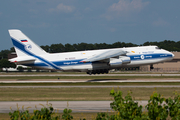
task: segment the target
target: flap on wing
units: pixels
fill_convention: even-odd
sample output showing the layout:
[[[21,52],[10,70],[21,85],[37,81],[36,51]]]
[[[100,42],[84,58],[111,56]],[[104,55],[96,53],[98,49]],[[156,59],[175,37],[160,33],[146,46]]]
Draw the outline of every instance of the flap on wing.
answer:
[[[17,58],[9,59],[10,62],[19,63],[30,63],[35,61],[36,59],[32,57],[15,57]]]
[[[121,50],[110,50],[106,51],[102,53],[91,57],[87,59],[80,61],[83,62],[88,62],[101,61],[105,60],[109,58],[116,57],[123,55],[124,55],[128,52]]]

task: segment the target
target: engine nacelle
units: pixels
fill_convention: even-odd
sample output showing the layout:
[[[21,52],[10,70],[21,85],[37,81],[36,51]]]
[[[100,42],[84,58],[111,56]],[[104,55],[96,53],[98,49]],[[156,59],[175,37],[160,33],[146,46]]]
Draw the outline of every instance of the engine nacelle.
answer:
[[[130,57],[120,56],[119,59],[115,58],[110,58],[110,60],[109,65],[113,67],[118,67],[124,64],[127,64],[131,62],[131,61]]]
[[[122,60],[122,64],[127,64],[131,62],[131,61],[130,57],[121,56],[118,58]]]
[[[121,66],[122,65],[122,61],[123,60],[119,59],[110,58],[110,63],[109,61],[110,66],[115,66],[113,67],[117,66]]]

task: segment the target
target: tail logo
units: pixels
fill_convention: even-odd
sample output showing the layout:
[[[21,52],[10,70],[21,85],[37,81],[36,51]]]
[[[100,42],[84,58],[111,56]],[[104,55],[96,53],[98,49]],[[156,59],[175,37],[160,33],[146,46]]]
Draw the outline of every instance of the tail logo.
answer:
[[[29,44],[28,43],[25,47],[26,50],[31,50],[32,48],[33,47]]]

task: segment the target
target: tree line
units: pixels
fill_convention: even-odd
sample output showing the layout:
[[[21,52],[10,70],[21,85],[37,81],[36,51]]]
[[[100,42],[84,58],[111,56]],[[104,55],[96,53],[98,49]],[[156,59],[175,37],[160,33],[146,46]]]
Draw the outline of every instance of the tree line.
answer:
[[[110,48],[114,48],[131,47],[142,46],[155,45],[159,47],[160,48],[170,51],[176,51],[180,52],[180,41],[177,42],[169,40],[163,40],[165,41],[157,42],[146,42],[143,44],[137,45],[137,44],[121,42],[116,42],[112,44],[102,43],[94,43],[96,44],[86,43],[70,44],[68,43],[64,45],[60,43],[58,44],[53,44],[49,46],[48,45],[44,46],[41,46],[41,48],[45,50],[45,51],[50,53],[67,52],[78,51],[91,50],[106,49]]]
[[[45,45],[47,46],[41,46],[41,48],[45,50],[47,52],[51,53],[66,52],[78,51],[91,50],[103,49],[114,48],[129,47],[137,46],[136,44],[128,43],[121,42],[117,42],[112,44],[101,43],[97,44],[99,43],[92,44],[90,43],[86,43],[70,44],[68,43],[64,45],[60,43],[58,44],[52,44],[51,46]]]

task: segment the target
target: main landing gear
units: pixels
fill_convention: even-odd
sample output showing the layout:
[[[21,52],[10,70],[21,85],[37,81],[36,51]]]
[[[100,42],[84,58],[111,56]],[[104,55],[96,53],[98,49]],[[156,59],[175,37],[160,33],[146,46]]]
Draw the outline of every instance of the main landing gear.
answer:
[[[95,70],[89,71],[86,73],[90,75],[93,74],[104,74],[104,73],[108,74],[109,70],[107,69],[103,69],[101,70]]]

